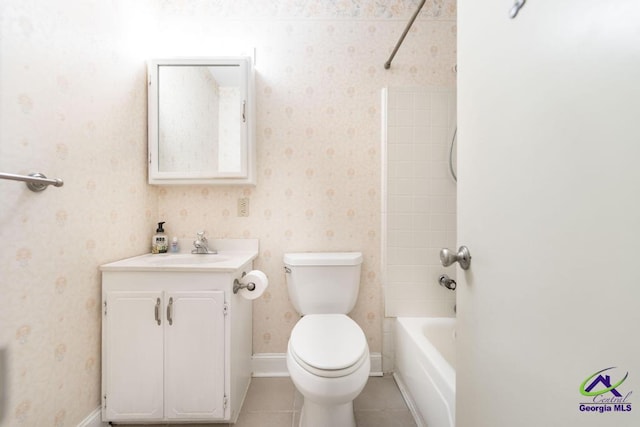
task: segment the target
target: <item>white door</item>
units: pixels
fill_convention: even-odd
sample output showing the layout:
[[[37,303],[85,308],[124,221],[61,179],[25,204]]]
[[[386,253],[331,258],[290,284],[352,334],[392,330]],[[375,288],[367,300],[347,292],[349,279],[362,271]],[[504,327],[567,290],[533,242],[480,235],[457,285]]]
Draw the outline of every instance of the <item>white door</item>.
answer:
[[[458,318],[457,427],[530,427],[640,426],[640,265],[638,246],[640,242],[640,1],[632,0],[603,1],[599,0],[527,1],[514,20],[507,16],[512,2],[500,0],[458,0],[458,242],[469,247],[472,257],[469,271],[458,270]]]
[[[105,421],[130,420],[161,420],[163,415],[163,327],[161,319],[162,293],[158,291],[137,292],[133,291],[112,291],[106,293],[106,309],[103,315],[104,328],[103,353],[103,380]]]
[[[166,417],[170,419],[208,419],[223,418],[225,410],[224,394],[225,386],[225,338],[224,291],[195,291],[193,292],[168,292],[165,296],[167,306],[166,313],[165,377]]]

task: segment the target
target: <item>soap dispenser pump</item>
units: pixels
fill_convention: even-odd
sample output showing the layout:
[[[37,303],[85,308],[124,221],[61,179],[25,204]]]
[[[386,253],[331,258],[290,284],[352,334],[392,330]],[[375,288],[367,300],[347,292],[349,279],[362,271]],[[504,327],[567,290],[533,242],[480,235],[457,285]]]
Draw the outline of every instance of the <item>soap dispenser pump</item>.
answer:
[[[156,232],[152,239],[152,253],[156,254],[159,253],[167,253],[168,249],[168,240],[166,235],[164,232],[163,226],[165,222],[159,222],[157,227]]]

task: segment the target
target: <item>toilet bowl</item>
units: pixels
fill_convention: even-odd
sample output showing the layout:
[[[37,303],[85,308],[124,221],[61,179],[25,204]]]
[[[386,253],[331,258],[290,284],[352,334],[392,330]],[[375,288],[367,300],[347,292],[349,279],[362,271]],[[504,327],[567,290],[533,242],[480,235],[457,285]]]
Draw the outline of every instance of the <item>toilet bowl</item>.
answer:
[[[370,372],[370,358],[366,337],[357,323],[346,315],[354,308],[358,294],[362,254],[358,252],[343,252],[339,253],[299,253],[285,254],[284,259],[287,285],[291,302],[302,317],[292,330],[287,349],[287,367],[293,383],[304,399],[299,427],[356,427],[352,401],[363,391]]]
[[[370,370],[370,361],[369,352],[364,333],[354,321],[344,314],[317,314],[305,316],[297,323],[292,332],[287,351],[287,367],[294,385],[304,398],[304,402],[300,419],[300,427],[356,427],[353,409],[353,401],[361,392],[367,381]]]

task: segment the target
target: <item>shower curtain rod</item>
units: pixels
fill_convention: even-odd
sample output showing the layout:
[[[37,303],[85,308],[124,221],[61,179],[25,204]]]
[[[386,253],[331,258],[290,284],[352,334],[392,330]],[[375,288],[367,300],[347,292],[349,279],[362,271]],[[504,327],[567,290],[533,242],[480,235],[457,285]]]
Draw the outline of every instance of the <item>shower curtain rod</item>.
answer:
[[[4,173],[0,173],[0,179],[5,179],[10,180],[21,181],[25,182],[28,188],[32,191],[37,192],[42,191],[50,185],[57,187],[61,187],[64,183],[62,179],[49,179],[44,175],[40,173],[34,173],[27,175],[29,176]]]
[[[396,54],[400,46],[403,42],[407,34],[421,10],[426,1],[427,0],[421,0],[421,1],[406,27],[387,61],[384,65],[384,69],[389,69],[392,61]]]

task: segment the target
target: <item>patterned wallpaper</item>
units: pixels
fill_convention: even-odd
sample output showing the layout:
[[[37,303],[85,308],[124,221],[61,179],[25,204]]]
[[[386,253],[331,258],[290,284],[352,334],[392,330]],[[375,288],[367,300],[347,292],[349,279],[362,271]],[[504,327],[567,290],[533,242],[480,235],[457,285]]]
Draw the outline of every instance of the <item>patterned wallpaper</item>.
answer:
[[[318,250],[362,250],[365,256],[360,299],[352,315],[364,329],[372,351],[381,352],[383,304],[380,272],[381,138],[380,88],[416,86],[455,87],[455,3],[449,0],[429,0],[389,70],[382,66],[419,1],[341,0],[224,1],[154,0],[3,0],[0,4],[0,171],[18,173],[40,172],[65,179],[65,186],[34,194],[19,183],[0,180],[0,242],[0,352],[5,360],[0,377],[6,398],[0,412],[0,426],[41,425],[74,426],[99,405],[100,365],[100,264],[146,252],[156,221],[165,220],[170,236],[191,237],[197,230],[206,229],[211,237],[259,237],[261,249],[256,265],[270,276],[272,286],[254,305],[254,352],[284,352],[289,332],[298,318],[288,300],[282,267],[282,254],[287,251]],[[257,62],[257,104],[258,182],[256,187],[154,187],[146,184],[146,109],[145,60],[151,57],[245,53],[255,47]],[[237,198],[250,198],[250,217],[237,217]]]
[[[74,426],[98,406],[100,386],[100,279],[97,265],[147,251],[150,238],[147,228],[155,219],[157,210],[157,191],[146,184],[146,125],[145,64],[140,59],[126,58],[117,51],[118,28],[114,24],[118,16],[109,2],[3,0],[0,6],[0,171],[11,173],[41,172],[52,178],[62,178],[66,184],[60,188],[51,187],[41,193],[34,193],[18,182],[0,181],[0,347],[6,361],[0,368],[0,386],[5,397],[0,408],[0,426]]]

